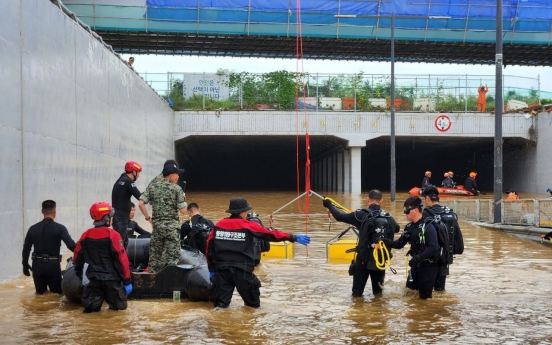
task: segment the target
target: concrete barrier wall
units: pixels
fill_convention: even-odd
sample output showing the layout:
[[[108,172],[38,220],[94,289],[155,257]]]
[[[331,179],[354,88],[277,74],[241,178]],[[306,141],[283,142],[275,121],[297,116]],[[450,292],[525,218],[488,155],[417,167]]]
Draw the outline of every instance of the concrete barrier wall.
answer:
[[[511,188],[517,189],[520,194],[523,199],[523,193],[535,193],[547,195],[546,188],[552,188],[552,159],[550,153],[550,149],[552,146],[552,114],[548,112],[544,112],[537,115],[534,128],[537,140],[535,146],[529,146],[513,151],[505,152],[503,169],[505,170],[503,187],[505,191]]]
[[[144,166],[144,171],[137,183],[142,191],[151,179],[161,171],[163,161],[174,156],[173,126],[174,117],[170,108],[133,70],[49,1],[21,0],[17,1],[0,1],[0,12],[3,18],[0,22],[0,54],[2,61],[0,72],[0,209],[2,224],[0,239],[0,282],[21,273],[21,254],[24,237],[29,227],[42,219],[40,210],[43,199],[54,199],[58,205],[57,221],[65,225],[75,240],[92,224],[88,211],[91,204],[100,200],[111,201],[111,190],[115,181],[123,171],[125,160],[136,160]]]

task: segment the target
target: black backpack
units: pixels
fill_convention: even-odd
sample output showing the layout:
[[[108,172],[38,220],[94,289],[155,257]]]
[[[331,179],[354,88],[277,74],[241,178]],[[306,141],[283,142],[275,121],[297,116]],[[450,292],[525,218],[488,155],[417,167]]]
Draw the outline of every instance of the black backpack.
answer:
[[[425,232],[425,229],[428,224],[432,224],[436,231],[437,235],[439,250],[435,258],[440,265],[447,265],[452,264],[453,258],[453,248],[454,230],[453,226],[448,227],[443,218],[441,214],[437,214],[433,212],[428,210],[432,215],[432,217],[428,217],[424,219],[424,223],[423,227],[422,232]]]
[[[356,250],[358,254],[358,258],[363,262],[367,263],[367,268],[374,270],[378,269],[375,264],[375,261],[373,255],[373,251],[377,242],[382,239],[385,238],[393,239],[394,231],[391,227],[389,220],[391,216],[390,214],[382,210],[371,210],[366,208],[362,210],[366,213],[360,226],[359,239]],[[379,262],[383,261],[384,258],[379,257],[382,254],[378,251],[377,253]]]
[[[184,241],[184,244],[189,246],[190,248],[198,250],[205,253],[205,247],[207,239],[211,230],[213,230],[210,227],[201,217],[199,222],[191,225],[191,230],[187,237]]]

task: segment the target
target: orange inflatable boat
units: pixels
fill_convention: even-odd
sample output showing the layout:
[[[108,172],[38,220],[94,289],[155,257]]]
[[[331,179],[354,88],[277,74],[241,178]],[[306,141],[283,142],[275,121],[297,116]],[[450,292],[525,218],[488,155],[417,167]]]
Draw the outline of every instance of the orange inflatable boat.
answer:
[[[464,189],[462,185],[457,185],[457,188],[453,188],[437,187],[440,196],[446,195],[455,196],[474,196],[474,193]],[[408,192],[412,196],[420,196],[423,194],[421,194],[423,189],[419,187],[414,187]]]

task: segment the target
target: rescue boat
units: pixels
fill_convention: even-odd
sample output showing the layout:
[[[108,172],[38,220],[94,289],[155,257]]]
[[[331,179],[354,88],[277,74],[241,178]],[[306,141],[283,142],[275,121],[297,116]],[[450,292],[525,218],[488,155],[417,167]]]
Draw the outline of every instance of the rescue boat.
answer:
[[[439,192],[440,196],[444,195],[457,196],[472,196],[476,195],[472,192],[464,189],[462,185],[457,185],[457,188],[436,187]],[[423,188],[417,187],[413,187],[409,192],[410,196],[421,196],[422,194]]]
[[[181,248],[179,263],[174,266],[167,266],[157,273],[151,274],[138,269],[131,273],[133,292],[127,297],[131,299],[148,299],[173,298],[173,291],[180,291],[181,298],[188,298],[193,301],[209,301],[212,296],[212,286],[205,257],[202,253],[188,248]],[[62,274],[62,291],[67,299],[80,304],[83,288],[81,279],[77,276],[71,258]],[[132,267],[147,267],[149,259],[149,252],[150,238],[144,238],[134,239],[130,238],[127,250],[129,261]]]

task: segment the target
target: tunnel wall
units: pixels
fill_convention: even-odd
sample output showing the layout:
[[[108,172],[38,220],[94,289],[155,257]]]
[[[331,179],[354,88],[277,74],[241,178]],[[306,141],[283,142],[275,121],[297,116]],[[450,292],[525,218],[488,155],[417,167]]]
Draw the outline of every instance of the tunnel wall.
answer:
[[[42,219],[41,202],[49,198],[57,202],[57,221],[65,225],[75,241],[91,225],[89,206],[99,200],[111,201],[111,190],[115,181],[124,170],[125,160],[136,160],[144,166],[144,171],[137,183],[142,191],[150,179],[160,171],[163,161],[174,156],[173,130],[174,120],[171,109],[133,70],[49,1],[22,0],[18,1],[0,1],[0,55],[2,63],[0,70],[0,153],[0,215],[2,219],[0,262],[0,281],[21,274],[21,254],[24,237],[28,228]]]
[[[518,193],[521,191],[521,196],[523,199],[523,192],[541,194],[546,194],[547,188],[552,188],[552,157],[550,153],[552,145],[552,114],[549,112],[544,112],[537,115],[536,130],[537,142],[536,146],[528,145],[509,152],[505,150],[504,159],[504,191],[512,188],[517,189]]]

